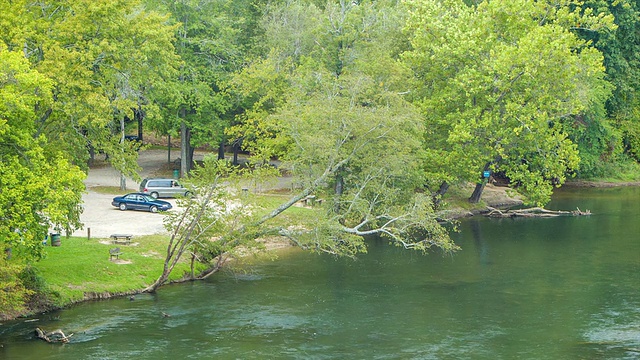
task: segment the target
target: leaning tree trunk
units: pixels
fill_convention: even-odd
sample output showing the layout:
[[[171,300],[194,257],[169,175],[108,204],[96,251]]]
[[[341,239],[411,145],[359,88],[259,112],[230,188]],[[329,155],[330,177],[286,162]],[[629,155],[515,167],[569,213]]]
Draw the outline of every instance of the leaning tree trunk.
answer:
[[[158,278],[155,282],[143,290],[144,293],[152,293],[156,292],[157,289],[167,281],[168,277],[163,274],[162,276]]]
[[[432,197],[433,207],[436,208],[440,205],[442,198],[446,192],[447,192],[450,185],[445,181],[443,181],[440,186],[438,190],[436,192],[432,194]]]
[[[484,172],[489,171],[492,162],[487,162],[484,168],[480,178],[481,178],[480,182],[476,184],[476,186],[469,200],[470,203],[475,204],[479,202],[481,198],[484,189],[487,181],[484,176]]]
[[[476,186],[470,198],[469,197],[469,202],[475,204],[479,202],[481,198],[486,183],[487,182],[483,181],[481,182],[476,184]]]

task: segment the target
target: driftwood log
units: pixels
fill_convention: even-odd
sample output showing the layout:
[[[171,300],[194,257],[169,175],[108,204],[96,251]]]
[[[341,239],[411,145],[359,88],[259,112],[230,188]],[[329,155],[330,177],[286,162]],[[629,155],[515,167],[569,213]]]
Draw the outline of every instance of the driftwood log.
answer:
[[[74,335],[72,334],[68,335],[68,336],[64,334],[62,330],[58,329],[51,332],[46,332],[39,328],[36,328],[35,331],[37,337],[47,342],[51,343],[60,342],[65,343],[69,342],[69,338]]]
[[[525,217],[546,217],[569,216],[586,216],[591,215],[590,210],[583,211],[578,208],[573,211],[549,210],[538,207],[524,209],[510,210],[502,210],[491,207],[487,207],[488,211],[484,215],[490,217],[502,218]]]

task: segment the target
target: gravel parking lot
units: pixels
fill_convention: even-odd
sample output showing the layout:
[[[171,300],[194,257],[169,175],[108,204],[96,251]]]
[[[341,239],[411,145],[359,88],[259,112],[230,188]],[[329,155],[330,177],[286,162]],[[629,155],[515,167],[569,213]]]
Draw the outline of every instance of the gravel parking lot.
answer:
[[[111,234],[118,233],[123,233],[137,235],[146,235],[160,233],[167,233],[163,227],[163,220],[164,216],[160,213],[152,213],[144,211],[121,211],[111,205],[112,195],[106,195],[90,191],[83,195],[84,207],[84,211],[81,216],[81,220],[84,224],[84,229],[78,230],[73,233],[73,236],[87,236],[89,228],[92,238],[108,238]],[[170,202],[175,206],[175,200],[171,199],[163,199]]]
[[[110,204],[114,196],[102,194],[90,190],[97,186],[120,186],[120,174],[109,166],[91,168],[85,181],[88,191],[83,196],[84,213],[80,216],[85,228],[73,232],[72,236],[87,236],[89,228],[92,238],[108,238],[111,234],[122,233],[137,235],[166,234],[163,224],[164,216],[160,213],[155,214],[143,211],[121,211]],[[151,177],[169,161],[166,150],[140,150],[138,162],[142,169],[140,173],[141,178]],[[274,184],[261,187],[261,191],[271,188],[291,188],[291,177],[282,177]],[[127,179],[126,185],[129,192],[137,192],[140,184],[131,179]],[[193,158],[198,161],[203,159],[205,152],[196,151]],[[175,161],[181,154],[177,151],[171,151],[171,162]],[[171,211],[176,211],[176,199],[162,199],[170,202],[174,207]]]
[[[114,196],[97,193],[91,189],[97,186],[120,186],[120,174],[109,166],[90,169],[85,183],[89,191],[83,195],[84,211],[80,218],[84,224],[84,228],[74,232],[72,236],[87,236],[89,228],[92,238],[106,238],[115,233],[124,233],[136,235],[144,235],[166,233],[163,224],[163,215],[159,213],[155,214],[143,211],[121,211],[110,204]],[[139,164],[142,168],[140,174],[142,178],[148,177],[167,163],[167,152],[163,150],[146,150],[139,153]],[[140,184],[131,179],[127,179],[127,189],[131,192],[137,191]],[[172,152],[172,156],[172,161],[179,156],[179,152]],[[175,199],[163,199],[171,202],[175,209],[176,203]],[[201,157],[203,153],[195,155]]]

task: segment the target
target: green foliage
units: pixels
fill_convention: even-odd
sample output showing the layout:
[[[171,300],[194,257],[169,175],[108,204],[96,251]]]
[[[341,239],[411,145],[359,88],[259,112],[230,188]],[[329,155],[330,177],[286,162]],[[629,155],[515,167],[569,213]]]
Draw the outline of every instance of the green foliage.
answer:
[[[27,301],[27,304],[30,309],[42,309],[49,305],[52,299],[59,295],[50,291],[42,274],[34,265],[27,265],[19,275],[19,278],[21,282],[28,291],[29,297]]]
[[[7,51],[0,43],[0,221],[0,244],[3,248],[10,247],[18,258],[39,258],[41,254],[41,243],[49,229],[72,231],[80,226],[79,218],[84,175],[77,166],[70,164],[59,151],[49,149],[46,137],[37,134],[36,121],[36,109],[51,102],[51,82],[37,72],[30,69],[27,61],[19,53]]]
[[[600,117],[597,115],[585,114],[574,119],[567,131],[571,139],[578,145],[581,161],[579,168],[576,171],[576,175],[581,178],[590,178],[607,176],[609,165],[622,159],[622,151],[619,132],[613,127],[606,122],[599,121]]]
[[[61,151],[76,164],[85,168],[89,155],[88,146],[108,153],[115,166],[126,174],[132,175],[138,169],[128,167],[135,163],[135,151],[120,145],[120,138],[112,136],[120,130],[117,121],[125,117],[134,119],[134,109],[140,114],[157,114],[154,100],[155,90],[159,83],[174,73],[177,59],[172,46],[174,28],[166,25],[166,18],[152,12],[143,11],[138,1],[81,1],[51,0],[33,4],[23,1],[2,2],[2,7],[12,15],[0,19],[8,27],[18,29],[2,39],[8,48],[21,51],[35,69],[50,80],[54,100],[47,104],[41,103],[36,110],[36,131],[47,138],[48,148]]]
[[[189,146],[217,145],[224,141],[224,131],[233,116],[230,100],[224,90],[232,72],[240,69],[245,57],[252,50],[249,46],[254,39],[247,37],[256,31],[253,26],[258,15],[252,1],[209,0],[203,1],[182,0],[178,1],[146,0],[147,6],[169,14],[171,23],[175,24],[175,50],[182,62],[179,71],[173,79],[167,81],[162,89],[163,97],[163,117],[152,123],[152,127],[164,133],[174,134],[181,133],[185,136]]]
[[[0,260],[0,310],[0,319],[12,317],[16,314],[20,314],[26,310],[26,302],[33,293],[33,291],[27,288],[20,278],[20,274],[24,271],[25,267],[23,264],[7,261],[3,256]]]
[[[414,49],[404,54],[404,60],[414,69],[417,91],[414,97],[425,115],[427,130],[426,137],[428,169],[434,169],[430,178],[451,181],[459,180],[476,181],[487,164],[493,171],[504,171],[531,203],[544,204],[549,200],[553,185],[563,184],[568,172],[577,168],[579,159],[575,144],[569,141],[561,124],[604,102],[610,90],[604,78],[601,54],[571,32],[569,26],[577,21],[594,29],[610,26],[611,17],[573,7],[569,2],[554,5],[536,1],[496,2],[482,2],[475,6],[468,6],[460,1],[409,1],[411,15],[406,27]]]
[[[417,113],[399,94],[407,91],[408,70],[394,57],[400,52],[397,40],[401,34],[402,14],[394,2],[329,2],[323,8],[302,0],[269,6],[265,18],[265,43],[270,47],[265,60],[256,62],[235,79],[234,90],[248,106],[233,134],[248,141],[263,159],[276,155],[283,161],[282,168],[293,174],[301,191],[260,220],[258,232],[282,234],[304,249],[351,256],[365,249],[362,237],[368,234],[383,234],[396,244],[415,249],[424,250],[433,245],[449,250],[456,248],[436,222],[432,211],[423,205],[429,202],[414,192],[424,182],[420,165],[422,158],[421,135],[424,131]],[[310,195],[324,199],[322,217],[318,213],[313,221],[301,226],[275,226],[271,223],[298,201]]]
[[[265,50],[262,58],[255,60],[234,77],[229,89],[240,109],[234,126],[226,130],[229,137],[243,141],[242,146],[259,159],[267,159],[273,156],[282,156],[289,151],[293,139],[281,131],[282,127],[277,117],[269,116],[282,108],[288,107],[287,100],[303,77],[310,87],[316,81],[326,81],[326,77],[338,77],[353,67],[366,71],[376,85],[369,88],[367,96],[375,97],[377,91],[407,91],[407,71],[394,58],[405,43],[400,30],[404,15],[393,1],[348,3],[344,2],[327,2],[320,6],[308,1],[293,1],[282,3],[271,3],[265,7],[265,15],[261,24],[264,29],[264,35],[261,39]],[[315,68],[321,68],[320,72],[314,75]],[[308,74],[302,74],[302,70],[313,72]],[[322,75],[324,79],[314,78]]]
[[[612,96],[607,99],[606,107],[595,109],[583,117],[577,117],[574,124],[567,130],[573,140],[578,142],[582,160],[577,176],[591,177],[614,176],[617,171],[615,162],[625,163],[628,155],[637,160],[640,147],[637,131],[639,119],[637,109],[639,104],[638,89],[640,85],[639,68],[640,60],[638,48],[640,41],[638,36],[639,24],[638,17],[639,13],[638,2],[625,0],[615,1],[592,0],[582,2],[581,5],[585,12],[614,18],[614,26],[595,29],[578,22],[570,29],[583,39],[589,41],[592,46],[602,52],[606,69],[606,79],[613,85]],[[621,150],[627,156],[621,156]]]
[[[292,64],[276,64],[277,59],[269,58],[255,62],[250,66],[237,73],[229,84],[229,90],[237,99],[237,103],[243,110],[240,114],[236,115],[235,124],[225,130],[226,135],[233,139],[242,139],[242,145],[244,149],[250,152],[255,159],[268,160],[272,157],[283,156],[288,150],[290,139],[282,134],[280,125],[277,120],[268,116],[285,104],[286,94],[290,86],[286,69]]]
[[[613,1],[592,0],[584,2],[586,7],[614,16],[616,27],[609,30],[596,32],[577,29],[577,33],[583,38],[592,41],[594,47],[603,52],[607,76],[607,80],[614,84],[613,95],[607,101],[606,112],[600,121],[606,116],[620,135],[614,140],[621,142],[624,151],[636,159],[640,159],[638,156],[639,148],[637,132],[639,118],[637,110],[640,100],[638,93],[640,86],[640,53],[638,49],[640,45],[640,38],[638,34],[640,27],[638,19],[640,10],[638,2],[629,0]],[[609,158],[611,153],[605,150],[602,155]],[[609,140],[604,133],[601,141],[605,142]]]

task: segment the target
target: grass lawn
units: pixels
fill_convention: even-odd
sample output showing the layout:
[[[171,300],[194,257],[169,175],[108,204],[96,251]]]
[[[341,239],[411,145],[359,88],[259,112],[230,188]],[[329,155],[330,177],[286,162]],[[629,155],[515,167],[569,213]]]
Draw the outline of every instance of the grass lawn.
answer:
[[[167,246],[169,239],[169,235],[151,235],[147,236],[134,236],[130,245],[114,244],[108,239],[79,237],[61,238],[61,247],[46,246],[46,258],[34,264],[50,292],[49,300],[56,306],[65,306],[85,299],[87,294],[98,294],[109,293],[114,294],[135,292],[149,285],[159,277],[162,271]],[[258,215],[268,212],[288,199],[291,194],[261,194],[254,197],[254,209]],[[317,209],[298,207],[294,206],[274,220],[275,224],[291,222],[302,223],[308,222]],[[180,279],[189,269],[188,258],[183,258],[182,262],[172,273],[171,279]],[[117,260],[110,260],[109,250],[118,246],[122,253]],[[119,190],[101,186],[100,192],[115,193]]]
[[[111,244],[108,239],[91,239],[75,237],[67,238],[61,237],[61,247],[46,246],[46,258],[37,263],[36,267],[45,281],[53,295],[51,299],[56,306],[64,306],[85,299],[85,293],[124,293],[139,290],[154,282],[162,271],[164,256],[168,242],[168,236],[164,235],[134,236],[131,245]],[[184,263],[177,267],[172,274],[172,279],[180,278],[188,269],[188,265]],[[118,260],[110,260],[109,249],[119,246],[122,252]]]

